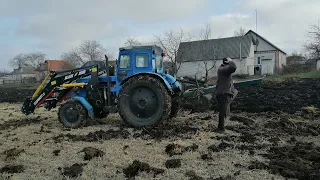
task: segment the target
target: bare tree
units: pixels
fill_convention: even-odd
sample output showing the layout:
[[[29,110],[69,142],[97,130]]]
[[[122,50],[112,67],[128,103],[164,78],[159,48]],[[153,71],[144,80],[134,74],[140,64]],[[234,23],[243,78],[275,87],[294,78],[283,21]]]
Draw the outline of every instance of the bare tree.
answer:
[[[85,59],[84,61],[81,56],[78,54],[80,54],[79,49],[78,51],[75,47],[74,49],[72,49],[68,52],[62,53],[61,58],[62,59],[66,61],[72,65],[72,66],[77,67],[78,67],[85,63]]]
[[[310,32],[309,30],[308,33],[309,38],[307,42],[303,45],[308,54],[309,58],[314,58],[318,60],[320,59],[320,27],[316,25],[313,25],[312,24]]]
[[[109,60],[115,59],[116,56],[115,53],[111,52],[107,52],[104,54],[106,54]]]
[[[138,45],[142,45],[141,41],[138,40],[133,37],[130,37],[126,40],[125,45],[129,46]]]
[[[21,53],[17,55],[11,59],[10,58],[9,64],[10,66],[15,67],[20,67],[24,65],[26,65],[25,62],[25,54],[24,54]]]
[[[218,45],[217,47],[214,43],[211,48],[210,46],[209,48],[210,50],[208,51],[206,44],[206,43],[202,42],[204,43],[199,43],[199,47],[198,48],[200,53],[204,59],[202,59],[202,63],[199,63],[199,66],[202,67],[205,71],[205,81],[206,83],[209,79],[209,71],[216,67],[216,63],[218,56],[219,52]],[[211,39],[212,35],[212,28],[210,24],[207,24],[206,27],[201,30],[200,35],[200,40],[207,40]]]
[[[88,58],[86,59],[91,60],[102,59],[104,56],[105,51],[106,51],[102,45],[98,41],[94,40],[86,40],[80,45],[79,50],[79,51],[83,57]]]
[[[203,68],[205,71],[205,81],[206,83],[209,79],[209,73],[212,69],[216,67],[218,56],[220,52],[217,45],[213,45],[210,49],[210,52],[206,51],[206,53],[204,53],[204,58],[203,63],[199,63],[199,66]]]
[[[28,64],[32,66],[33,67],[37,67],[40,63],[45,61],[46,57],[46,54],[45,54],[41,52],[36,52],[28,54]]]
[[[12,58],[9,62],[9,65],[13,67],[17,67],[28,66],[37,67],[40,63],[45,61],[47,55],[41,52],[34,52],[32,53],[26,53],[28,54],[21,53]]]
[[[95,40],[84,40],[80,46],[74,48],[67,52],[62,53],[61,56],[62,59],[67,61],[72,65],[76,67],[83,65],[85,62],[93,60],[103,60],[105,54],[110,59],[114,59],[115,56],[114,53],[109,52],[104,48],[102,44]]]
[[[211,39],[212,35],[212,28],[210,23],[208,23],[205,28],[202,28],[200,32],[200,40],[206,40]]]
[[[234,31],[234,36],[244,36],[247,32],[247,30],[243,27],[241,26],[240,28]]]
[[[177,58],[178,50],[181,42],[186,42],[191,40],[192,38],[193,37],[189,34],[186,34],[182,28],[181,27],[179,32],[174,32],[173,30],[165,31],[162,36],[155,36],[155,44],[159,45],[166,53],[169,60],[170,61],[175,65],[174,70],[175,74],[177,73],[180,68],[182,59],[178,61]]]

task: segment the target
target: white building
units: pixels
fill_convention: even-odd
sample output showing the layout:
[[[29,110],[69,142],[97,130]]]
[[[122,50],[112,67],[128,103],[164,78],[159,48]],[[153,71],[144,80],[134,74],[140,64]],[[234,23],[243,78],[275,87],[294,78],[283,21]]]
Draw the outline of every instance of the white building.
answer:
[[[16,69],[14,69],[14,71],[9,74],[6,75],[0,78],[0,84],[9,84],[24,83],[35,82],[36,80],[36,76],[35,69],[34,67],[24,66]]]
[[[286,53],[281,50],[261,36],[250,30],[243,36],[197,41],[187,42],[182,42],[179,48],[177,57],[178,65],[177,64],[178,70],[177,77],[181,77],[184,76],[201,78],[206,76],[206,71],[208,71],[208,78],[216,77],[218,68],[221,64],[223,58],[228,57],[232,58],[238,67],[234,74],[257,75],[274,74],[276,72],[281,70],[282,64],[286,65]],[[259,42],[257,47],[255,42]]]

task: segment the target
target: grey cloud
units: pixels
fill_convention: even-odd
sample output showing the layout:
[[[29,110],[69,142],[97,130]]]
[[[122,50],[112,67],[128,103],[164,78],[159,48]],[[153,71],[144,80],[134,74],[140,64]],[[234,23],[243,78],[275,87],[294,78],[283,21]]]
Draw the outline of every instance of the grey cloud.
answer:
[[[318,0],[269,0],[268,3],[260,1],[251,0],[247,0],[243,5],[247,8],[252,10],[257,9],[258,11],[258,33],[260,32],[273,42],[288,51],[296,50],[300,52],[302,43],[305,41],[307,31],[309,30],[310,25],[317,24],[320,17],[319,10],[320,12],[320,1]],[[253,20],[256,17],[252,17]]]
[[[150,30],[154,24],[170,21],[174,21],[180,18],[190,17],[194,12],[198,12],[209,0],[199,2],[198,0],[177,0],[173,1],[169,0],[156,1],[144,0],[124,0],[120,1],[116,0],[94,0],[90,1],[84,0],[56,0],[52,1],[34,0],[23,1],[17,0],[2,0],[0,8],[0,17],[18,18],[18,24],[12,30],[16,38],[28,41],[36,42],[30,50],[41,50],[51,58],[58,58],[62,52],[67,51],[72,47],[79,45],[83,40],[90,39],[100,40],[109,49],[117,50],[118,46],[123,44],[123,38],[136,33],[131,27],[145,27]],[[20,48],[11,50],[16,54],[21,52]],[[9,34],[9,30],[3,30],[5,34]]]
[[[202,1],[194,0],[177,0],[173,1],[169,0],[156,1],[144,0],[124,0],[120,1],[116,0],[94,0],[90,1],[84,0],[67,0],[69,1],[61,0],[49,1],[33,0],[25,1],[11,0],[3,1],[0,10],[0,15],[4,16],[7,15],[39,14],[54,13],[58,15],[62,14],[77,15],[82,15],[94,17],[100,16],[109,19],[110,17],[125,18],[130,21],[151,23],[149,22],[170,20],[183,17],[204,7],[209,0]]]

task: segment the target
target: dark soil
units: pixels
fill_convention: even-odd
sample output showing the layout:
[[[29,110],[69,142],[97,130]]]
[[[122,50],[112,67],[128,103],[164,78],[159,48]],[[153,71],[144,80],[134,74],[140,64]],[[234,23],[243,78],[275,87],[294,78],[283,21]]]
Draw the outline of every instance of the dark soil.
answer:
[[[86,135],[73,135],[69,133],[67,134],[61,134],[53,138],[57,144],[62,141],[67,139],[73,141],[81,141],[92,142],[104,140],[117,139],[126,139],[132,136],[134,138],[140,138],[146,140],[154,139],[159,141],[165,139],[180,139],[178,138],[187,139],[191,139],[193,135],[195,135],[199,128],[188,125],[175,124],[171,123],[173,124],[162,125],[155,127],[150,127],[139,129],[134,129],[132,134],[129,132],[127,127],[120,127],[120,130],[110,130],[106,131],[102,130],[91,132]],[[186,147],[188,151],[195,149],[197,149],[197,145],[192,145],[194,146]]]
[[[2,153],[6,155],[6,159],[5,157],[6,161],[9,157],[11,159],[19,155],[20,153],[25,152],[25,150],[21,148],[14,148],[7,150]]]
[[[139,172],[149,172],[147,173],[153,172],[155,177],[159,174],[165,173],[164,172],[165,170],[152,167],[149,164],[135,160],[132,164],[127,167],[123,169],[123,173],[124,173],[126,178],[131,179],[135,179],[133,178],[139,174]]]
[[[196,171],[190,170],[188,171],[186,171],[185,176],[190,178],[188,179],[191,180],[204,180],[204,178],[200,176],[199,176],[194,172]]]
[[[39,116],[35,117],[37,118],[31,118],[33,119],[28,118],[19,120],[13,120],[7,121],[1,124],[0,125],[0,130],[14,129],[25,126],[33,124],[38,124],[47,118],[42,118]]]
[[[256,122],[252,119],[248,117],[240,116],[231,116],[230,119],[230,121],[237,121],[242,123],[247,126],[250,126]]]
[[[201,155],[201,159],[206,160],[213,160],[213,157],[211,153],[206,153],[208,154],[203,154]]]
[[[158,127],[151,127],[143,128],[141,132],[135,132],[134,137],[135,138],[139,137],[145,140],[152,139],[158,140],[167,139],[181,138],[186,139],[191,139],[193,135],[197,134],[196,133],[199,129],[199,127],[193,127],[192,125],[186,124],[180,124],[178,125],[171,122],[170,123],[157,126]]]
[[[234,147],[234,145],[230,143],[225,142],[221,142],[218,146],[214,145],[214,144],[208,147],[208,151],[209,150],[213,152],[218,152],[228,149],[226,148],[230,148]]]
[[[36,89],[30,89],[12,88],[0,88],[0,92],[1,96],[0,97],[0,101],[1,103],[5,102],[12,103],[22,102],[24,101],[26,97],[30,96],[34,93]]]
[[[66,138],[73,141],[78,141],[93,142],[102,140],[119,139],[125,139],[129,137],[130,133],[126,130],[121,130],[117,131],[110,129],[112,130],[105,131],[101,130],[93,132],[91,132],[86,135],[74,135],[67,133],[69,134],[60,134],[60,135],[53,138],[56,143],[60,143],[61,142]]]
[[[178,155],[184,154],[182,153],[185,152],[185,147],[181,145],[177,144],[170,144],[166,146],[165,151],[169,156]]]
[[[260,112],[273,112],[280,111],[292,114],[298,112],[303,112],[302,108],[313,105],[316,106],[320,105],[320,79],[309,79],[291,80],[289,79],[283,82],[265,82],[258,86],[236,87],[239,91],[238,95],[234,101],[231,106],[232,111],[249,112],[255,113]],[[217,101],[214,94],[211,100],[211,109],[217,110]],[[191,109],[194,107],[190,103],[184,100],[182,106],[185,109]]]
[[[237,163],[233,165],[238,168],[241,168],[246,167],[244,165]]]
[[[170,156],[177,155],[181,155],[185,152],[188,151],[194,151],[198,149],[198,145],[194,144],[190,146],[188,146],[186,147],[178,144],[172,143],[173,144],[168,144],[165,149],[165,152]]]
[[[92,147],[86,147],[81,151],[79,152],[83,152],[85,153],[84,160],[90,160],[95,157],[101,157],[106,153],[102,151]]]
[[[320,100],[320,79],[303,79],[299,80],[287,80],[281,83],[273,82],[264,83],[259,87],[238,87],[239,93],[232,105],[232,110],[235,110],[251,112],[261,112],[280,111],[290,113],[294,113],[301,110],[304,106],[305,107],[313,105],[315,106],[319,104]]]
[[[285,134],[294,135],[307,136],[311,135],[314,136],[318,136],[320,133],[320,124],[313,124],[315,125],[304,123],[306,122],[294,122],[285,117],[281,117],[281,118],[268,121],[264,126],[265,128],[269,128],[272,131],[277,134]]]
[[[233,142],[237,141],[239,138],[238,136],[230,135],[232,136],[225,135],[227,136],[223,136],[213,137],[216,138],[218,140],[226,141]]]
[[[271,147],[268,154],[265,155],[265,157],[269,158],[270,162],[269,163],[268,168],[272,173],[276,174],[280,174],[285,177],[290,178],[296,178],[300,180],[305,179],[313,180],[320,179],[320,147],[315,146],[313,143],[306,143],[298,142],[294,145],[287,146],[281,147]]]
[[[19,173],[24,172],[25,169],[23,165],[7,165],[5,166],[0,169],[0,173]]]
[[[61,150],[54,150],[53,153],[55,156],[59,156],[59,154]]]
[[[244,151],[244,150],[251,151],[257,150],[268,149],[269,147],[269,145],[265,144],[260,144],[250,145],[243,144],[239,145],[235,145],[237,146],[234,148]]]
[[[268,165],[267,165],[264,163],[257,161],[252,161],[250,165],[249,164],[248,169],[253,170],[254,169],[258,169],[263,170],[268,169]]]
[[[69,167],[65,167],[63,173],[62,171],[62,175],[64,175],[70,177],[77,177],[82,175],[83,170],[83,166],[87,164],[80,164],[76,163]]]
[[[243,133],[239,138],[239,139],[241,142],[256,143],[254,142],[258,139],[257,138],[254,134],[252,134],[249,132],[243,132]]]
[[[226,175],[228,176],[221,176],[217,178],[210,178],[207,180],[235,180],[235,177],[231,175]]]
[[[170,159],[165,162],[165,166],[167,169],[172,168],[177,168],[181,167],[181,159]]]

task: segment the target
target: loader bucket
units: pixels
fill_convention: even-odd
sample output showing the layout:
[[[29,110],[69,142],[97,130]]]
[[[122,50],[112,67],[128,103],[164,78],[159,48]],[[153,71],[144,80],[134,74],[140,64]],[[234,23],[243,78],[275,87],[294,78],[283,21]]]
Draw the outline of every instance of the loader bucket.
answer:
[[[37,104],[33,104],[34,100],[37,98],[39,98],[39,94],[41,93],[43,89],[48,83],[48,81],[50,77],[51,73],[49,71],[45,78],[42,82],[41,84],[34,93],[31,97],[27,97],[24,102],[22,108],[21,106],[21,111],[26,115],[28,115],[34,112],[36,106],[35,105]]]
[[[27,97],[24,102],[22,108],[21,106],[21,111],[26,115],[27,115],[31,114],[34,110],[34,107],[36,106],[32,106],[31,103],[32,100],[31,97]]]

